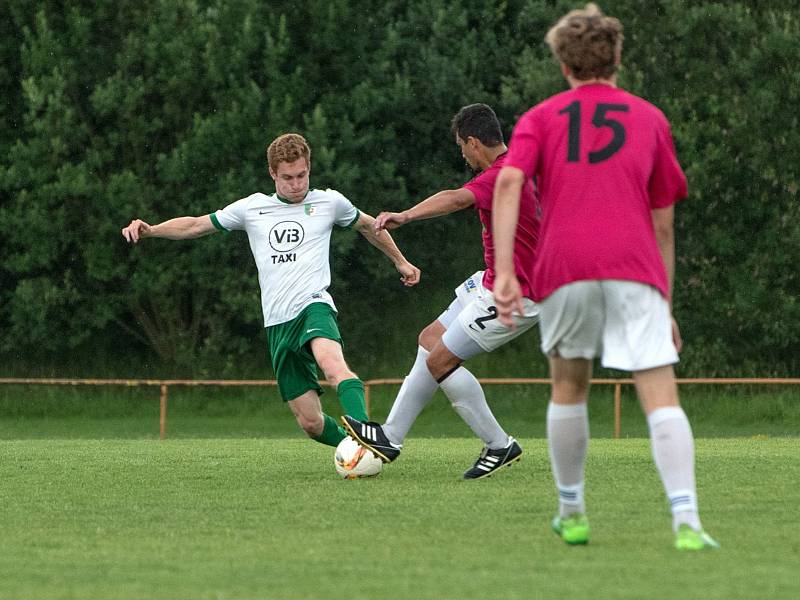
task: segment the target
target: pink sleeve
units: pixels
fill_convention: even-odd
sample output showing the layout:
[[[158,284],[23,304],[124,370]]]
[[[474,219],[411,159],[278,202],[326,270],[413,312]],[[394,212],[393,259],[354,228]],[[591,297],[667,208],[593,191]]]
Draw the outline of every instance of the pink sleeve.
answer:
[[[470,191],[475,196],[475,207],[484,210],[491,210],[493,197],[494,186],[498,169],[491,169],[480,174],[464,185],[463,188]]]
[[[665,121],[663,125],[659,130],[655,158],[648,188],[651,208],[665,208],[686,197],[688,193],[686,178],[678,162],[669,124]]]
[[[540,132],[534,112],[533,109],[521,117],[514,128],[509,145],[509,150],[504,166],[513,166],[523,171],[527,179],[533,178],[537,171],[540,148],[539,136]]]

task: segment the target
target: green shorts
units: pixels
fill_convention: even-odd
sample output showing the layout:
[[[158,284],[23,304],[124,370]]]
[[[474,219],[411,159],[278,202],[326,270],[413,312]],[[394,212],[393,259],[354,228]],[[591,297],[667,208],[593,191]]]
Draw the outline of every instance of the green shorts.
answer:
[[[337,323],[335,310],[326,303],[316,302],[305,307],[298,316],[287,322],[267,327],[266,332],[273,367],[277,378],[279,391],[284,401],[293,400],[311,389],[320,394],[324,392],[317,382],[318,378],[317,366],[309,344],[312,339],[318,337],[330,339],[342,344],[341,338]]]

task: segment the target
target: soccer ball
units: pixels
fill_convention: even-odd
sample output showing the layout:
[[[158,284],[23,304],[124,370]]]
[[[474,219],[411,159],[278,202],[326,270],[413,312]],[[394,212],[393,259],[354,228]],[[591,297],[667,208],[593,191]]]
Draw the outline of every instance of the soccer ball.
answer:
[[[383,464],[381,460],[374,455],[373,452],[359,445],[352,437],[348,436],[341,441],[336,449],[334,457],[334,463],[336,471],[339,475],[345,479],[352,479],[376,476],[381,472]]]

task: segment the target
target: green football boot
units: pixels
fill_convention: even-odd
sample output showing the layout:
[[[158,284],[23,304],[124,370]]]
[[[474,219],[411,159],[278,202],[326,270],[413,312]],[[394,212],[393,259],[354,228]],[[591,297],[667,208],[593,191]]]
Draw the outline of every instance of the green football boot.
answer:
[[[554,517],[551,523],[552,530],[569,545],[584,545],[588,543],[589,537],[589,523],[586,515],[579,513],[575,513],[568,517],[562,518],[558,516]]]
[[[717,549],[721,546],[703,530],[697,531],[692,528],[687,524],[683,524],[679,526],[675,539],[675,548],[682,551],[695,551],[709,549]]]

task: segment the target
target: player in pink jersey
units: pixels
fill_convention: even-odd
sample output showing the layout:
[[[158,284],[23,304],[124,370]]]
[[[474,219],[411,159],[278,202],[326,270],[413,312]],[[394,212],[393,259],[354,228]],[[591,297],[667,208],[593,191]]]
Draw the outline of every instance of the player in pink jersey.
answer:
[[[413,221],[440,216],[474,206],[483,225],[483,243],[486,268],[472,275],[455,290],[456,297],[447,309],[420,333],[417,358],[401,388],[385,424],[361,422],[350,417],[342,418],[354,439],[389,463],[399,455],[405,437],[416,418],[440,386],[459,414],[486,446],[473,467],[464,473],[464,479],[477,479],[488,476],[521,458],[522,450],[517,442],[501,428],[488,406],[481,386],[472,374],[460,365],[464,360],[483,352],[490,352],[531,328],[538,322],[539,309],[532,299],[533,293],[530,285],[539,225],[533,183],[528,179],[521,188],[523,215],[515,229],[517,241],[512,259],[522,291],[522,312],[514,317],[514,329],[498,322],[492,292],[494,281],[494,247],[491,232],[492,196],[496,179],[505,160],[507,150],[498,119],[490,107],[484,104],[474,104],[462,108],[453,119],[452,132],[466,162],[478,174],[460,189],[440,191],[402,213],[382,212],[376,219],[375,228],[391,230]]]
[[[702,529],[698,512],[694,468],[694,444],[691,429],[679,402],[672,364],[677,363],[681,340],[671,312],[671,285],[674,270],[673,205],[687,195],[686,180],[676,158],[669,125],[663,114],[651,104],[616,87],[616,69],[621,59],[622,25],[592,4],[567,14],[545,36],[571,88],[546,100],[529,110],[515,127],[506,164],[498,178],[494,201],[494,228],[497,276],[495,294],[500,321],[511,324],[513,310],[520,310],[521,287],[514,274],[513,237],[520,207],[520,190],[528,179],[535,176],[541,193],[542,226],[533,275],[534,298],[541,303],[542,350],[548,355],[553,385],[547,420],[551,462],[561,505],[551,526],[569,544],[587,544],[590,532],[584,504],[584,467],[588,438],[587,402],[593,357],[602,356],[602,366],[630,371],[649,425],[654,458],[671,505],[676,548],[689,551],[719,546]]]

